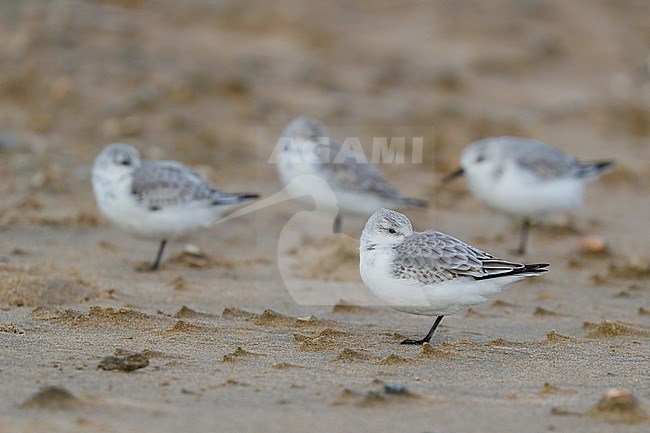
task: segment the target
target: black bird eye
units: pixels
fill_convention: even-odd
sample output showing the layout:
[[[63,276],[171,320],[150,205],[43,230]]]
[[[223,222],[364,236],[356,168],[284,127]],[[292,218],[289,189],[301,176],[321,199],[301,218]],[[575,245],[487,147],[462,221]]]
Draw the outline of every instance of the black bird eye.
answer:
[[[126,166],[130,166],[131,164],[131,160],[127,158],[127,159],[122,160],[121,159],[120,164]]]
[[[476,159],[476,163],[480,163],[484,161],[485,159],[486,158],[482,155],[478,155]]]
[[[395,229],[391,228],[387,231],[392,234],[396,234],[397,233]]]

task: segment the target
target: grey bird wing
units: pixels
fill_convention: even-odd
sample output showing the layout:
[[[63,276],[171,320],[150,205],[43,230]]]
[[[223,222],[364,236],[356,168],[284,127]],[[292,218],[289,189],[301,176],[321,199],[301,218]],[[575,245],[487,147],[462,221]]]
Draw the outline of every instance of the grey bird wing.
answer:
[[[323,171],[329,183],[343,190],[355,192],[367,192],[404,205],[419,207],[425,207],[427,202],[407,197],[402,195],[386,181],[378,168],[372,163],[365,162],[365,156],[351,150],[344,149],[338,144],[331,141],[329,158],[322,158]]]
[[[592,179],[597,177],[602,173],[610,169],[614,163],[609,161],[585,162],[564,153],[558,149],[545,143],[539,142],[537,147],[528,149],[524,148],[524,152],[518,153],[517,162],[521,167],[526,169],[535,174],[535,176],[541,180],[549,180],[569,178],[577,178]]]
[[[142,165],[134,172],[131,190],[133,195],[139,203],[153,210],[158,210],[168,206],[172,206],[194,202],[203,202],[207,205],[229,204],[239,202],[244,197],[255,196],[253,195],[230,194],[218,190],[196,172],[181,164],[173,161],[143,161]]]
[[[564,153],[560,150],[549,144],[543,142],[531,140],[526,140],[516,143],[519,148],[515,151],[517,164],[521,167],[528,170],[541,180],[550,180],[571,177],[577,172],[581,165],[577,159]]]
[[[453,237],[440,232],[432,231],[426,231],[421,233],[416,233],[406,238],[404,242],[395,247],[396,254],[395,261],[394,275],[399,278],[411,280],[425,284],[430,284],[453,280],[459,277],[472,277],[476,279],[485,279],[517,274],[534,275],[545,271],[546,264],[525,265],[500,259],[467,244]]]

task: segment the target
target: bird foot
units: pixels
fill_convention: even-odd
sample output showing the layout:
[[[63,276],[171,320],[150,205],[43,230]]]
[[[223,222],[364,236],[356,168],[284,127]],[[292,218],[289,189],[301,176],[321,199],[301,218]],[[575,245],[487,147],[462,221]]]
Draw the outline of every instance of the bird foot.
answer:
[[[134,265],[133,268],[136,272],[145,273],[151,272],[155,272],[159,270],[161,266],[154,267],[151,263],[152,262],[139,262]]]
[[[402,343],[399,344],[408,345],[422,345],[427,344],[430,342],[424,339],[406,339],[400,342]]]

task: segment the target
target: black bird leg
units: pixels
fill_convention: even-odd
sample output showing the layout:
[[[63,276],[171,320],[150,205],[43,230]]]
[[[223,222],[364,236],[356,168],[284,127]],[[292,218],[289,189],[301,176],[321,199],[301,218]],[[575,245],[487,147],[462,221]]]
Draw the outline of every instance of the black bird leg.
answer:
[[[429,343],[431,339],[434,332],[441,321],[444,317],[444,315],[440,315],[442,316],[438,316],[435,322],[428,333],[424,338],[418,340],[412,339],[407,339],[403,340],[400,344],[422,345],[425,343]]]
[[[161,242],[159,249],[156,256],[155,260],[151,266],[149,271],[154,271],[158,270],[161,259],[166,245],[167,240],[163,239]]]
[[[530,219],[526,218],[523,221],[519,247],[515,250],[511,252],[518,255],[523,255],[526,253],[528,237],[531,225]]]
[[[335,218],[334,220],[333,227],[333,233],[339,233],[341,232],[342,222],[342,217],[340,211]]]

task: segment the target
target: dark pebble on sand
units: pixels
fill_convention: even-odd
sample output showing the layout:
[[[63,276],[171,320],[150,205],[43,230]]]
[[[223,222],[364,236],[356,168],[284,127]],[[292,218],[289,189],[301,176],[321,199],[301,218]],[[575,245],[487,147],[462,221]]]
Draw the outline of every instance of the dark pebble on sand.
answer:
[[[104,370],[114,370],[130,372],[139,369],[149,366],[149,361],[148,357],[141,353],[137,353],[125,356],[107,356],[98,364],[97,368]]]

